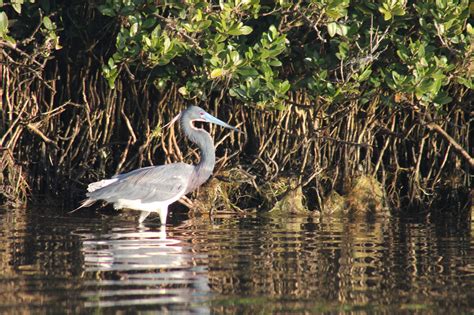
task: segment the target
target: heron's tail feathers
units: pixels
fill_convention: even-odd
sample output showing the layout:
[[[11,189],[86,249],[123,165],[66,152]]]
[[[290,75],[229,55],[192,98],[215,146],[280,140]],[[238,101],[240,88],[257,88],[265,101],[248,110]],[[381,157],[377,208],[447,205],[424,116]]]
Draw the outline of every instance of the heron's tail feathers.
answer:
[[[67,213],[69,214],[73,213],[82,208],[87,207],[88,207],[94,204],[97,200],[90,199],[86,199],[82,201],[80,206],[73,210]]]
[[[119,179],[117,178],[111,178],[113,179],[108,179],[97,181],[99,182],[94,182],[88,185],[87,191],[90,193],[91,192],[95,191],[111,184],[117,181]]]

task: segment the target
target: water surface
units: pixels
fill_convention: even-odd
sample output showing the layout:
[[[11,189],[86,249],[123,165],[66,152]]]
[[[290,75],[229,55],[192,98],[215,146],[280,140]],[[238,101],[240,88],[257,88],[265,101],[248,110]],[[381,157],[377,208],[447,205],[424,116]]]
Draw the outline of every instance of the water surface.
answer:
[[[5,209],[0,209],[0,312],[69,313],[105,313],[134,310],[206,314],[211,313],[337,313],[344,312],[367,313],[419,312],[428,313],[474,313],[474,244],[471,224],[463,220],[434,220],[428,216],[415,219],[383,218],[364,220],[295,218],[273,219],[262,217],[233,217],[186,219],[175,215],[165,232],[155,219],[140,227],[132,215],[111,216],[88,213],[66,215],[55,209]]]

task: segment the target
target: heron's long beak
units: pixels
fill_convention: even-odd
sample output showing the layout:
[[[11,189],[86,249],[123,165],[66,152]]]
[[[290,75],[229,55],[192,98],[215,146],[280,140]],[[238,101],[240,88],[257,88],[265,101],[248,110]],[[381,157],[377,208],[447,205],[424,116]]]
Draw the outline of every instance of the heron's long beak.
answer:
[[[213,116],[207,113],[205,113],[204,117],[206,121],[207,122],[216,124],[221,126],[227,128],[231,129],[237,132],[242,132],[237,128],[228,124]]]

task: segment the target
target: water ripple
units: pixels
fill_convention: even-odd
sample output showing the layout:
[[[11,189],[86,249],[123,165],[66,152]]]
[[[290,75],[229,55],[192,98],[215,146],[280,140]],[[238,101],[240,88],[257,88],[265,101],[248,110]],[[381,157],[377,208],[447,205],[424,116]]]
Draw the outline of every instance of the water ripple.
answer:
[[[336,219],[325,219],[317,222],[304,218],[271,219],[266,217],[203,219],[183,220],[164,230],[152,222],[140,228],[132,218],[118,216],[110,218],[62,216],[53,211],[0,209],[0,312],[14,310],[39,313],[58,312],[90,312],[107,308],[126,310],[153,310],[182,313],[241,312],[253,313],[330,312],[352,311],[392,313],[410,310],[430,310],[434,312],[472,312],[474,308],[474,245],[470,224],[464,229],[430,221],[412,222],[408,220],[382,218],[371,222]]]

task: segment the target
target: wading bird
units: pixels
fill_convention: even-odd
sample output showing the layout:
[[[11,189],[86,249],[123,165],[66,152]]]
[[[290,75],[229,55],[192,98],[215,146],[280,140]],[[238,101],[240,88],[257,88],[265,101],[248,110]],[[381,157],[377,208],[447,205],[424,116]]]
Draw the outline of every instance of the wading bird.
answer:
[[[142,223],[151,212],[159,212],[161,224],[165,226],[168,212],[168,206],[178,200],[186,194],[194,190],[204,183],[211,175],[215,165],[215,150],[212,138],[208,132],[194,125],[195,121],[212,123],[238,131],[238,129],[214,117],[197,106],[190,106],[173,119],[169,124],[173,124],[176,120],[180,119],[182,128],[188,139],[196,144],[201,152],[200,164],[194,165],[183,163],[178,163],[156,166],[145,167],[127,173],[116,175],[111,178],[88,184],[87,198],[79,208],[90,206],[100,199],[112,204],[116,210],[124,208],[141,211],[139,222]]]

